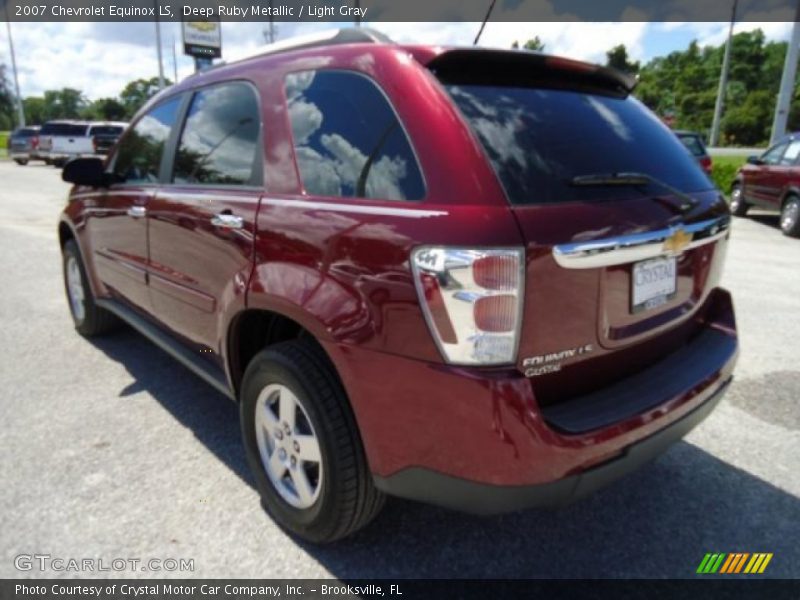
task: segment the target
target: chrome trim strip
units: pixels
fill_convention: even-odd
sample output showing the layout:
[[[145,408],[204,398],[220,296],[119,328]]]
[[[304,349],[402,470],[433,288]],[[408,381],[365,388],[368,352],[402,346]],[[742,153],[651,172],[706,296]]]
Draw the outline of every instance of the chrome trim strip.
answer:
[[[301,200],[274,198],[262,198],[262,203],[274,206],[283,207],[301,208],[309,210],[325,210],[335,212],[339,212],[415,218],[423,218],[445,216],[450,214],[446,211],[426,210],[413,208],[376,206],[327,202],[321,202],[309,200]]]
[[[562,244],[553,247],[553,258],[559,266],[572,269],[581,269],[605,267],[640,261],[661,256],[676,256],[684,251],[712,243],[727,235],[730,227],[730,216],[725,216],[690,224],[680,224],[653,231],[588,241]],[[680,230],[692,237],[686,246],[677,252],[671,251],[665,244],[665,240]]]

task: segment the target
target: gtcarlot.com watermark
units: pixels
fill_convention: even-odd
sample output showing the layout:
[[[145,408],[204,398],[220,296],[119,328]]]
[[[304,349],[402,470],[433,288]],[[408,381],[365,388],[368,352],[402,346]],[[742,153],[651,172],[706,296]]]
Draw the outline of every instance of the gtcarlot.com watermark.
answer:
[[[19,554],[14,559],[14,566],[18,571],[60,572],[88,573],[99,572],[194,572],[194,559],[178,558],[149,558],[145,559],[128,557],[102,558],[82,558],[54,556],[49,554]]]

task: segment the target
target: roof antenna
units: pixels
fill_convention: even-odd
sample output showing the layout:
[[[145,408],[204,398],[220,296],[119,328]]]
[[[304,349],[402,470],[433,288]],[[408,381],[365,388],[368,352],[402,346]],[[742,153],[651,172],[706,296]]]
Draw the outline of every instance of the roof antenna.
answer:
[[[486,15],[476,36],[473,43],[473,46],[477,45],[482,34],[486,24],[490,18],[496,2],[496,0],[492,0],[488,9]]]

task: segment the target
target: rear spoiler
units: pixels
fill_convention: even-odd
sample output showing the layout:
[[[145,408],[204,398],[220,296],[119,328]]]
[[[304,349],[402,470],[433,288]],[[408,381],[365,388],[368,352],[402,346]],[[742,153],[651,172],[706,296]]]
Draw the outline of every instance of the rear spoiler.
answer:
[[[443,50],[425,65],[445,84],[481,84],[568,89],[625,97],[631,93],[638,82],[638,77],[609,68],[580,61],[523,50],[465,49]]]

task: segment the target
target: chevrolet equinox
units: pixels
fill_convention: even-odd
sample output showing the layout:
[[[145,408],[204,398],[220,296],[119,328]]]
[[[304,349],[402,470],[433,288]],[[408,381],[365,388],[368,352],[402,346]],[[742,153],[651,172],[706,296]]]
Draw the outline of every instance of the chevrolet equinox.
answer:
[[[636,80],[607,68],[538,53],[393,44],[380,34],[361,28],[279,44],[235,63],[213,67],[161,92],[142,108],[104,163],[98,157],[74,159],[62,174],[73,186],[59,225],[66,293],[77,332],[87,337],[107,332],[121,321],[131,325],[239,405],[245,451],[264,507],[278,524],[304,539],[327,543],[367,525],[390,495],[483,514],[563,504],[618,478],[656,456],[710,413],[731,381],[738,346],[731,295],[719,286],[731,222],[726,202],[672,132],[631,95]]]

